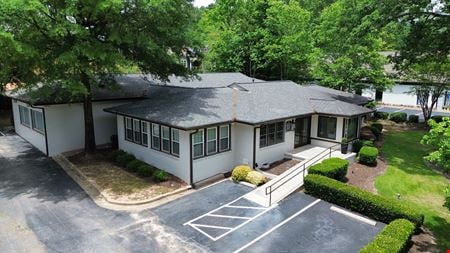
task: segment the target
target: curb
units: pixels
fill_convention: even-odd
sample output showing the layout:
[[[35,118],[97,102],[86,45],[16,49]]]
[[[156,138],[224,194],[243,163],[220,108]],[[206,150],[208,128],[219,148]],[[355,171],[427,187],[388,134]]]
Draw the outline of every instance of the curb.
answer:
[[[146,200],[138,201],[130,201],[126,202],[113,200],[106,194],[102,192],[100,187],[94,182],[92,181],[85,175],[72,163],[63,155],[57,155],[52,159],[59,164],[81,187],[92,199],[96,200],[100,197],[104,200],[110,204],[122,206],[138,206],[148,204],[168,197],[174,195],[190,190],[192,188],[190,185],[155,197]]]

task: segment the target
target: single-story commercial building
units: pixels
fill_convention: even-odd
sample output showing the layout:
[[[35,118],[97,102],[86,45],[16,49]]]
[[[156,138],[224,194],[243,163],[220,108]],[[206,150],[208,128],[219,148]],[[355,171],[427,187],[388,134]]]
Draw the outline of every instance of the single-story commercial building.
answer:
[[[245,82],[236,82],[227,77],[230,73],[221,74],[200,74],[201,80],[185,81],[176,78],[165,84],[150,85],[148,95],[145,99],[105,109],[106,111],[117,115],[117,128],[119,148],[154,166],[167,171],[192,184],[216,175],[228,172],[236,165],[245,164],[255,167],[283,159],[286,153],[304,145],[327,147],[339,144],[343,138],[350,140],[358,138],[363,117],[373,111],[362,106],[370,100],[364,97],[315,85],[299,85],[290,81],[275,81],[269,82],[251,79]]]

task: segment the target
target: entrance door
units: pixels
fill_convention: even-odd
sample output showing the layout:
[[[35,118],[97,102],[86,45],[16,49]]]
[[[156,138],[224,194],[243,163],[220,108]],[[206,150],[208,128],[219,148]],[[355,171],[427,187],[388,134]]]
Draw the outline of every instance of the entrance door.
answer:
[[[306,117],[304,118],[297,118],[295,122],[295,140],[294,144],[295,148],[309,144],[310,144],[310,125],[311,119],[310,117]]]

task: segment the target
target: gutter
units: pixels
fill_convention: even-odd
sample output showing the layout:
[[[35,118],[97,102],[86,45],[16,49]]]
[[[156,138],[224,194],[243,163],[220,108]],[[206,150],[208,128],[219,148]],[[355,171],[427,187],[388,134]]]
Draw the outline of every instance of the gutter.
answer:
[[[253,162],[252,160],[253,164],[253,169],[256,169],[256,164],[257,166],[256,159],[256,133],[257,129],[260,129],[260,126],[256,127],[255,126],[253,133]]]
[[[195,131],[190,133],[189,136],[189,158],[190,162],[189,166],[190,174],[190,184],[193,189],[195,189],[193,173],[193,161],[192,138],[193,134],[195,134],[199,131],[198,129]]]

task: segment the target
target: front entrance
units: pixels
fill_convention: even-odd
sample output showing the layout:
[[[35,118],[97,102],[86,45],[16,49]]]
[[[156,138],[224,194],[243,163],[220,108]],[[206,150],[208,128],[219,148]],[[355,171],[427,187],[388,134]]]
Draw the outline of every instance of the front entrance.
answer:
[[[310,144],[310,131],[311,117],[307,117],[303,118],[297,118],[295,122],[295,135],[294,146],[295,148],[309,144]]]

